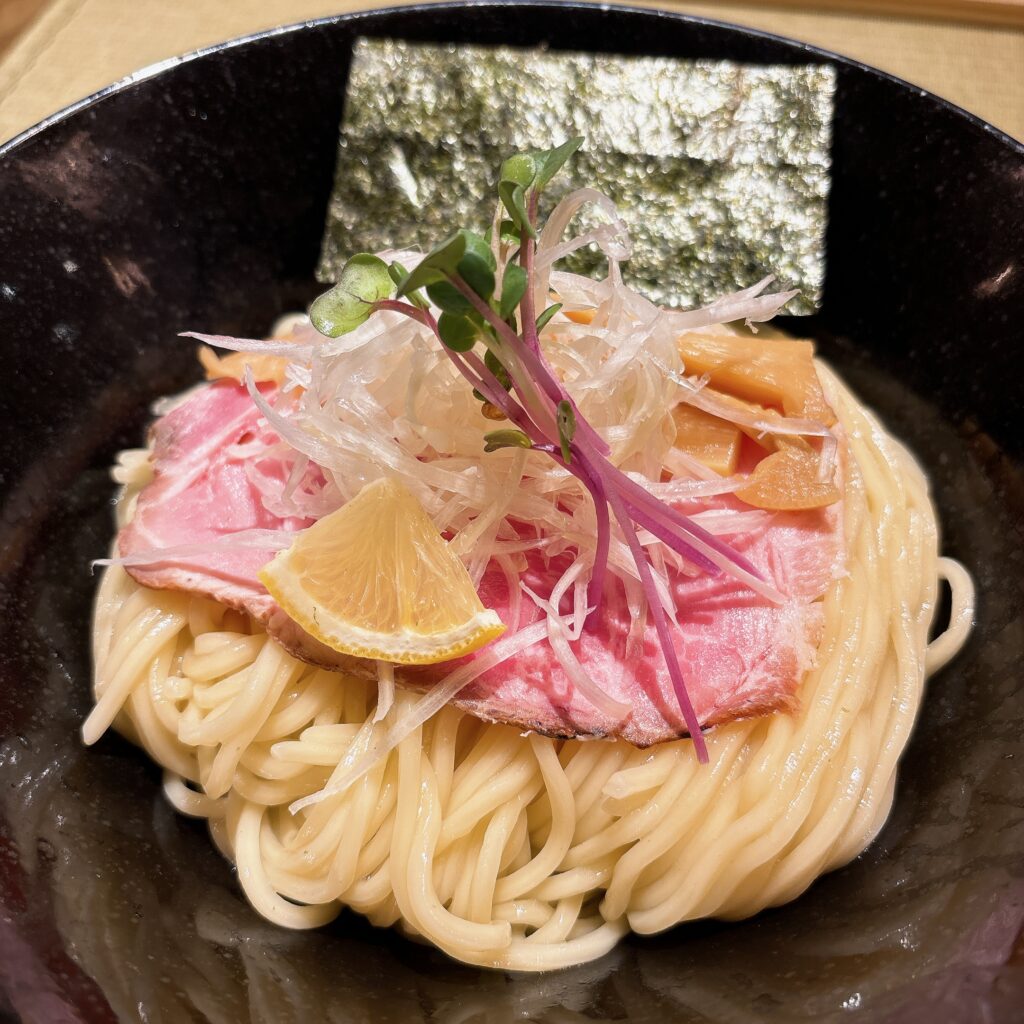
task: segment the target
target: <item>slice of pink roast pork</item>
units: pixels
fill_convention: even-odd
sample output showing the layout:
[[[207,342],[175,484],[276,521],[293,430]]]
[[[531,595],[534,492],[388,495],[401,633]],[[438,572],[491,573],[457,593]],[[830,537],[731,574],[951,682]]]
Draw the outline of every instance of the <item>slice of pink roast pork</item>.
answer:
[[[286,616],[258,581],[257,572],[274,554],[273,548],[232,547],[156,557],[157,550],[203,547],[245,530],[299,531],[313,520],[271,513],[253,475],[285,485],[291,465],[279,452],[248,458],[240,446],[257,439],[275,441],[244,388],[227,380],[201,387],[154,424],[150,437],[154,478],[139,494],[134,516],[118,537],[121,556],[146,556],[144,564],[127,564],[127,571],[145,587],[178,589],[205,595],[256,617],[285,648],[306,661],[338,670],[372,674],[373,665],[336,653],[312,638]],[[728,577],[672,575],[669,581],[678,607],[675,646],[695,711],[702,726],[796,708],[799,680],[813,664],[824,621],[820,597],[844,563],[840,507],[763,516],[757,528],[728,538],[787,598],[777,606]],[[641,747],[685,734],[654,629],[649,623],[642,638],[628,638],[631,618],[621,586],[609,584],[597,621],[572,646],[583,668],[604,691],[633,710],[623,722],[598,709],[576,690],[545,640],[490,669],[460,692],[454,703],[478,717],[556,736],[620,736]],[[546,598],[565,565],[531,550],[521,579],[534,593]],[[481,600],[511,626],[511,600],[505,575],[496,568],[485,573],[480,586]],[[422,691],[452,670],[453,663],[401,671],[399,683]],[[676,506],[687,515],[716,508],[747,508],[727,495]],[[544,613],[526,596],[521,600],[519,629],[539,619]],[[270,398],[274,387],[260,385]]]

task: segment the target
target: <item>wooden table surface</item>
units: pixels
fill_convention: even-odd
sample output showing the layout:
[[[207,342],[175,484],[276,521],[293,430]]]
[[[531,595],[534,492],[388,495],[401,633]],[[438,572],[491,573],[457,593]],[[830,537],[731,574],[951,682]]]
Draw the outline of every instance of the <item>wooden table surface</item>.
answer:
[[[45,6],[47,0],[5,0],[0,5],[0,60],[4,53],[16,40]]]

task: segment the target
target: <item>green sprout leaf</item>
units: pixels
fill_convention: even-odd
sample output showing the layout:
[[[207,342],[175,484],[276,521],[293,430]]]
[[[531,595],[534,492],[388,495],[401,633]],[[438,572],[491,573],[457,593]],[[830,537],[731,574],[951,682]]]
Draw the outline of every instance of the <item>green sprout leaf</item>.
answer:
[[[404,280],[397,293],[401,297],[416,289],[444,280],[455,271],[465,252],[466,240],[463,233],[459,232],[451,236],[429,252],[420,263]]]
[[[581,146],[585,140],[583,136],[577,136],[554,148],[535,154],[535,159],[538,166],[535,182],[535,188],[539,191],[544,188]]]
[[[533,238],[537,237],[535,231],[529,221],[525,203],[525,190],[523,186],[509,181],[502,181],[498,187],[499,197],[504,205],[517,229]]]
[[[392,278],[387,265],[384,261],[369,253],[360,253],[351,257],[344,266],[338,281],[332,288],[315,299],[310,308],[309,313],[312,324],[320,333],[330,337],[338,337],[350,332],[367,320],[373,311],[375,303],[390,297],[394,289]]]
[[[499,226],[499,232],[500,242],[505,245],[519,245],[521,241],[519,230],[511,219],[501,219]],[[485,241],[490,245],[493,238],[493,224],[487,228],[484,237]]]
[[[512,382],[509,372],[490,348],[485,352],[484,361],[485,365],[492,373],[504,389],[507,391],[511,390]]]
[[[529,449],[533,446],[530,438],[523,432],[516,429],[504,429],[484,434],[485,445],[484,452],[492,452],[504,448],[518,448]]]
[[[408,275],[408,271],[402,264],[397,261],[393,261],[388,268],[389,275],[399,290]],[[428,304],[419,291],[412,291],[406,296],[411,303],[423,309],[427,308]]]
[[[521,241],[520,231],[512,220],[508,219],[502,219],[500,223],[500,241],[505,244],[511,244],[518,245]]]
[[[503,320],[508,320],[518,306],[526,290],[527,284],[527,276],[525,271],[519,264],[509,263],[505,270],[499,307],[499,314]]]
[[[536,323],[536,328],[538,335],[553,317],[562,307],[563,303],[556,303],[546,308],[537,318]]]
[[[486,240],[473,232],[463,229],[460,233],[465,237],[465,251],[456,268],[458,273],[474,292],[485,301],[489,300],[494,291],[495,283],[494,271],[496,267],[494,256]]]
[[[442,280],[427,286],[426,291],[432,302],[444,312],[461,316],[468,314],[473,308],[469,300],[450,283],[446,280]]]
[[[509,182],[527,188],[533,183],[537,174],[538,166],[533,154],[525,153],[513,155],[501,164],[500,182]]]
[[[451,350],[457,352],[467,352],[475,345],[478,333],[476,326],[465,317],[447,312],[443,312],[438,321],[438,331],[442,341]]]
[[[556,407],[556,419],[562,456],[566,463],[571,462],[571,450],[570,446],[576,429],[575,413],[571,404],[568,400],[561,400]]]
[[[496,269],[496,261],[488,241],[482,236],[472,231],[462,228],[459,233],[463,236],[465,243],[465,256],[475,256],[486,264],[492,271]]]

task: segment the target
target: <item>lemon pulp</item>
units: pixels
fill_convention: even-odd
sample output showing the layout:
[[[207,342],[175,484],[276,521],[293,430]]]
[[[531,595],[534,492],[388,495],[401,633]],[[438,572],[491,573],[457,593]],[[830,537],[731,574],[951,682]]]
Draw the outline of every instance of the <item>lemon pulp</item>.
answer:
[[[428,664],[449,660],[474,651],[506,630],[497,613],[484,607],[463,564],[451,550],[415,497],[400,483],[384,478],[365,485],[351,501],[299,534],[293,544],[264,567],[259,576],[269,593],[287,614],[312,636],[340,653],[404,664]]]

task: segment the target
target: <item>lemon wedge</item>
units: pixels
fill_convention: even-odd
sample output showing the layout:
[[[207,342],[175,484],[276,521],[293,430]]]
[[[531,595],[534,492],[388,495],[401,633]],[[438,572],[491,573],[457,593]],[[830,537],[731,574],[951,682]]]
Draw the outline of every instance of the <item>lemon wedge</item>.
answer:
[[[390,479],[380,479],[364,486],[353,499],[300,534],[290,548],[279,553],[258,575],[270,594],[293,620],[318,640],[343,654],[403,664],[429,664],[449,660],[472,652],[503,633],[506,628],[496,613],[483,607],[466,568],[448,546],[419,502],[405,487]]]

